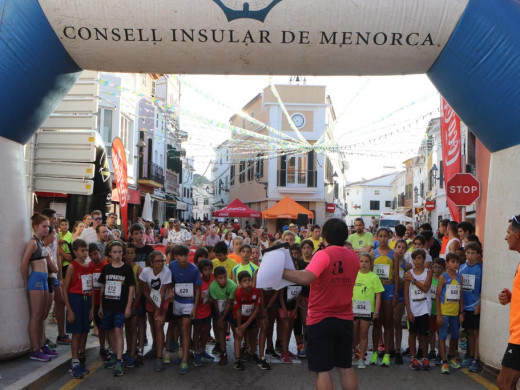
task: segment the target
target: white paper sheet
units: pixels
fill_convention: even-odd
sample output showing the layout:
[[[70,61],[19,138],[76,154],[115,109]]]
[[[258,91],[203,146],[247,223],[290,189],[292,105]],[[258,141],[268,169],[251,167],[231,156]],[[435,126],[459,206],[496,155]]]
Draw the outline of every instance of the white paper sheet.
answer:
[[[259,270],[258,270],[257,275],[256,288],[272,288],[276,290],[279,290],[289,285],[295,284],[282,278],[283,270],[286,269],[295,270],[294,265],[289,250],[284,248],[282,248],[268,252],[263,255]]]

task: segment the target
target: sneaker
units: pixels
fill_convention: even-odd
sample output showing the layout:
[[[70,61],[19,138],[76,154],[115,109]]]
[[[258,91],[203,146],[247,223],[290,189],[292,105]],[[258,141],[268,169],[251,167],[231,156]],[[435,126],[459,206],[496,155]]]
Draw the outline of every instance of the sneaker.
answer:
[[[142,354],[138,354],[135,360],[135,367],[138,367],[144,365],[144,358]]]
[[[107,369],[113,368],[116,364],[116,356],[112,354],[110,356],[104,364],[104,368]]]
[[[271,365],[268,363],[266,359],[259,359],[258,363],[257,361],[258,368],[259,366],[261,370],[269,370],[271,369]]]
[[[468,368],[470,372],[478,373],[480,370],[480,368],[477,360],[473,360]]]
[[[265,354],[271,356],[271,357],[276,359],[280,359],[282,357],[273,349],[267,349],[265,352]]]
[[[358,359],[358,369],[366,369],[366,365],[364,359]]]
[[[50,348],[52,349],[56,349],[58,345],[57,344],[52,342],[50,339],[46,338],[45,340],[45,344]]]
[[[401,354],[402,353],[396,353],[395,358],[395,364],[398,365],[403,365],[404,363],[403,358]]]
[[[186,362],[182,362],[180,365],[179,370],[178,369],[179,374],[187,374],[189,372],[189,368],[187,363]]]
[[[422,364],[422,369],[425,371],[429,371],[431,369],[430,364],[428,359],[424,358],[423,357]]]
[[[435,361],[435,365],[437,366],[441,366],[442,364],[442,359],[440,355],[438,354],[436,357]]]
[[[226,352],[222,352],[220,355],[219,360],[219,365],[221,366],[225,366],[227,363],[227,354]]]
[[[280,353],[282,352],[282,346],[281,341],[277,340],[275,344],[275,352]]]
[[[450,373],[449,368],[449,367],[448,363],[443,363],[441,367],[441,374],[448,374]]]
[[[162,361],[164,364],[170,364],[171,362],[171,354],[168,352],[164,352],[163,356]]]
[[[369,363],[371,365],[377,365],[378,363],[378,354],[377,352],[373,352]]]
[[[244,370],[244,366],[241,360],[235,360],[234,364],[233,366],[236,371],[242,371]]]
[[[410,368],[413,370],[420,370],[421,368],[421,364],[420,366],[419,362],[417,358],[412,358],[410,362]]]
[[[129,355],[126,361],[126,367],[131,368],[135,367],[135,363],[136,359],[133,357]]]
[[[381,366],[384,367],[390,367],[391,363],[390,362],[390,354],[385,354],[382,361]]]
[[[287,353],[282,353],[281,358],[281,362],[285,364],[292,364],[292,360],[291,359]]]
[[[99,354],[99,358],[106,361],[110,356],[110,354],[108,350],[104,348],[102,349],[100,348]]]
[[[29,359],[43,362],[47,362],[51,360],[51,358],[50,356],[45,354],[41,349],[38,350],[33,352],[29,355]]]
[[[451,367],[455,369],[460,369],[461,367],[461,366],[457,359],[455,358],[452,359],[448,361],[450,362],[448,362]]]
[[[160,372],[164,371],[165,367],[164,368],[163,360],[158,358],[157,358],[155,362],[155,372]]]
[[[155,348],[153,348],[149,350],[144,356],[145,359],[149,359],[156,358],[157,356]]]
[[[214,357],[209,354],[205,351],[203,351],[200,355],[203,363],[204,362],[212,362],[216,359]]]
[[[463,350],[467,350],[467,342],[465,341],[461,341],[463,340],[459,341],[459,348]]]
[[[195,354],[194,356],[194,360],[193,364],[195,367],[199,367],[203,365],[202,364],[201,355],[199,354]]]
[[[58,353],[54,350],[50,348],[46,345],[44,345],[42,349],[41,349],[43,353],[47,355],[52,358],[58,357]]]
[[[124,372],[124,370],[121,362],[117,362],[115,365],[114,372],[113,370],[113,375],[117,377],[123,376]]]
[[[227,333],[226,336],[226,341],[229,341],[230,339],[230,333]]]
[[[78,365],[73,366],[69,371],[69,372],[73,378],[78,379],[82,379],[83,377],[83,373],[81,368],[78,363]]]
[[[261,359],[259,357],[256,353],[253,353],[251,357],[251,359],[253,362],[258,364],[258,363]]]
[[[427,358],[429,359],[427,360],[435,360],[436,356],[436,354],[435,350],[431,350],[433,351],[430,351]]]
[[[379,353],[383,353],[385,352],[385,348],[384,344],[379,344],[378,347],[378,351]]]
[[[307,358],[307,353],[306,348],[302,348],[302,349],[298,351],[298,358]]]
[[[287,353],[289,357],[289,358],[293,359],[297,359],[298,358],[297,355],[293,354],[291,351],[287,351],[289,352]]]
[[[474,359],[470,357],[465,357],[461,364],[460,363],[461,368],[468,368],[470,366]]]
[[[71,344],[71,340],[68,335],[66,335],[62,337],[60,336],[58,336],[56,340],[56,343],[60,345],[69,345]]]

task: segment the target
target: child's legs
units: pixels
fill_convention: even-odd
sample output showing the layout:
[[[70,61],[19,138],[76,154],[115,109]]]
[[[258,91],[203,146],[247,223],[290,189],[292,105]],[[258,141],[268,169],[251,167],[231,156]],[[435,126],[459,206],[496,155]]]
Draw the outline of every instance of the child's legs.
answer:
[[[435,351],[436,347],[437,331],[436,319],[436,315],[431,315],[430,317],[429,338],[430,347],[430,351]]]
[[[195,353],[199,353],[200,345],[200,339],[202,332],[202,324],[198,321],[193,327],[193,349]]]
[[[372,347],[374,352],[377,353],[377,349],[382,333],[382,321],[381,317],[377,319],[374,319],[373,323],[372,336],[373,347]]]
[[[449,321],[449,317],[447,316],[443,316],[444,321],[442,326],[440,326],[439,333],[439,354],[440,354],[443,361],[447,361],[446,350],[446,342],[448,330]]]
[[[130,319],[131,334],[132,336],[130,340],[130,344],[127,345],[127,349],[129,349],[130,356],[135,357],[136,355],[137,342],[138,334],[137,330],[138,328],[138,317],[137,315],[133,315]]]
[[[301,321],[302,325],[302,341],[305,348],[306,348],[307,343],[306,342],[306,333],[307,325],[306,327],[307,312],[307,308],[300,308]]]
[[[54,304],[54,309],[57,322],[59,336],[64,337],[66,333],[65,332],[65,306],[63,298],[63,289],[61,285],[55,287],[54,298],[55,306]]]
[[[248,343],[250,350],[251,354],[256,352],[256,348],[258,341],[259,328],[255,327],[252,329],[246,330],[246,334],[248,339]]]
[[[138,327],[138,331],[139,339],[138,337],[139,350],[142,355],[144,348],[144,344],[146,328],[146,316],[144,315],[139,315],[137,321]],[[101,332],[100,334],[100,339],[101,337]]]
[[[354,347],[357,347],[360,343],[360,324],[361,320],[359,319],[355,319],[354,322],[353,344]]]
[[[473,350],[474,356],[472,357],[476,360],[479,360],[479,329],[471,329],[471,331],[473,334],[473,345],[474,343]]]
[[[449,323],[450,333],[449,354],[450,356],[455,357],[458,349],[458,344],[460,325],[458,316],[449,316]]]
[[[88,333],[82,333],[80,334],[81,336],[79,349],[79,353],[81,354],[85,354],[86,349],[86,345],[88,336]]]
[[[419,345],[421,349],[423,352],[423,357],[424,359],[427,355],[428,347],[428,336],[424,334],[419,334]]]
[[[42,319],[45,300],[45,295],[43,290],[29,290],[30,304],[30,310],[29,333],[32,350],[35,351],[40,349],[42,345],[40,345],[42,329]]]
[[[115,348],[116,355],[118,360],[122,360],[124,344],[123,332],[123,328],[121,327],[115,327],[111,332],[113,336],[112,337],[112,344],[113,348]]]
[[[243,336],[239,336],[235,330],[234,333],[234,346],[235,360],[237,360],[240,358],[241,354],[241,342],[243,338]]]
[[[385,353],[388,354],[390,353],[391,346],[394,336],[394,331],[393,312],[392,301],[388,300],[384,300],[382,305],[383,315],[384,338],[385,348]]]
[[[410,354],[412,357],[416,357],[417,353],[416,346],[417,333],[410,331],[409,334],[408,345],[409,343]]]
[[[260,359],[263,359],[265,355],[266,335],[267,333],[268,321],[267,317],[261,320],[261,325],[259,335],[259,355]]]
[[[358,320],[359,324],[359,348],[361,359],[364,359],[365,357],[368,344],[368,336],[370,325],[370,321],[360,320]]]
[[[164,314],[162,315],[158,315],[154,318],[154,322],[153,329],[154,330],[156,347],[157,358],[162,358],[163,356],[164,342],[164,332],[165,316]]]
[[[150,327],[150,332],[152,336],[152,340],[153,346],[157,347],[156,346],[156,342],[155,325],[154,327],[155,322],[154,317],[154,313],[152,312],[148,312],[148,320]]]
[[[180,321],[181,333],[182,355],[182,362],[187,363],[189,351],[190,342],[191,338],[191,319],[189,318],[183,317],[179,319]]]
[[[395,345],[392,346],[396,351],[400,353],[402,344],[402,327],[401,322],[405,308],[405,304],[400,301],[394,309],[394,317],[393,315],[395,341]]]
[[[211,327],[211,323],[212,322],[209,321],[202,323],[200,336],[199,352],[205,352],[206,345],[209,337],[210,335]]]
[[[125,322],[125,330],[124,335],[126,339],[127,352],[131,350],[132,339],[134,334],[132,326],[132,317],[125,319],[124,324]]]
[[[44,306],[42,309],[40,323],[41,330],[40,332],[39,343],[40,347],[43,347],[45,343],[45,321],[48,315],[48,312],[50,308],[49,305],[50,300],[49,299],[49,294],[47,289],[45,292],[44,290],[44,303],[43,301]]]
[[[223,321],[225,322],[214,321],[214,330],[220,350],[223,352],[227,351],[226,350],[226,336],[227,322]]]
[[[281,327],[281,338],[282,346],[282,350],[283,354],[288,352],[288,347],[291,330],[291,325],[290,320],[287,316],[286,318],[282,318],[280,321]]]
[[[75,333],[71,334],[71,351],[72,359],[76,359],[75,360],[79,359],[80,345],[82,345],[82,335],[84,334],[78,333]]]

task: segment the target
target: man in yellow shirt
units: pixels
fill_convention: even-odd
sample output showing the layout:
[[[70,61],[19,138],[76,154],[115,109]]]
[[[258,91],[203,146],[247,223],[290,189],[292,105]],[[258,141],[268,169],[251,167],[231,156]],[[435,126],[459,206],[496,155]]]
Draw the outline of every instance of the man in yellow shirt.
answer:
[[[321,236],[321,227],[318,225],[313,225],[311,228],[311,235],[310,240],[313,242],[314,246],[314,253],[319,249],[319,245],[323,242],[323,240]]]

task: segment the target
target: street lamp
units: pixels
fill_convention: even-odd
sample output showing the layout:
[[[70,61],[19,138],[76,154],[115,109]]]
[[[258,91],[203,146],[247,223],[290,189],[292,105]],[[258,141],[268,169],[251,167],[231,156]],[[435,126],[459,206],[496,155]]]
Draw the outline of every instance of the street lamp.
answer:
[[[433,165],[431,169],[433,178],[433,180],[440,180],[440,178],[437,178],[437,173],[439,170],[436,165],[437,164],[433,164]]]

